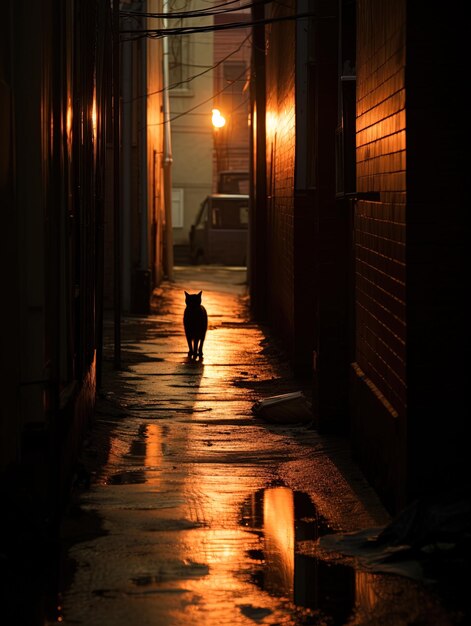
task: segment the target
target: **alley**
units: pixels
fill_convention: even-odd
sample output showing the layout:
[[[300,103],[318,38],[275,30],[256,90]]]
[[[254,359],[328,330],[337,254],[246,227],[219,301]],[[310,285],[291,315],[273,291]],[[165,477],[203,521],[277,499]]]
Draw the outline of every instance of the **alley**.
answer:
[[[247,316],[245,270],[236,268],[175,268],[175,283],[164,282],[154,295],[153,315],[128,317],[123,320],[123,370],[112,370],[112,323],[107,324],[103,393],[98,405],[95,424],[83,454],[84,470],[91,473],[91,485],[79,484],[63,529],[71,580],[64,589],[55,623],[89,626],[189,626],[268,624],[453,624],[439,604],[426,590],[408,580],[355,570],[347,560],[315,557],[317,536],[338,530],[352,531],[387,523],[388,517],[375,495],[352,464],[343,441],[322,438],[310,424],[281,425],[259,420],[250,411],[254,402],[269,395],[302,389],[277,347]],[[184,291],[202,291],[210,322],[202,361],[189,361],[183,329]]]
[[[187,625],[458,626],[470,624],[471,499],[468,421],[470,381],[468,291],[464,284],[469,255],[462,89],[468,34],[463,12],[405,0],[244,1],[5,0],[0,25],[0,201],[3,219],[1,370],[0,449],[0,560],[2,623],[24,626],[172,626]],[[183,325],[185,292],[202,293],[210,320],[202,359],[188,359]],[[312,412],[276,420],[253,409],[271,396],[293,392],[311,402]]]

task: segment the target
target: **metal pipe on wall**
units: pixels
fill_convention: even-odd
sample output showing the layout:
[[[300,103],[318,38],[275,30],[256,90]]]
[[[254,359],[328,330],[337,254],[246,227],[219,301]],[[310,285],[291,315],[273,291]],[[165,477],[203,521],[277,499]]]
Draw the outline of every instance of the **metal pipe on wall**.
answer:
[[[173,161],[171,139],[170,112],[169,87],[169,54],[168,37],[163,37],[163,54],[162,58],[163,70],[163,89],[164,137],[164,153],[163,157],[164,179],[165,234],[165,255],[166,275],[169,280],[173,280],[173,266],[174,262],[173,247],[172,212],[172,165]],[[169,4],[168,0],[164,0],[163,5],[163,13],[169,13]],[[167,19],[164,17],[164,28],[167,28]]]
[[[149,242],[148,197],[148,165],[147,116],[147,107],[148,103],[147,92],[147,40],[145,37],[140,40],[140,92],[141,96],[140,101],[140,133],[141,135],[139,143],[139,182],[140,204],[140,269],[146,271],[149,269]],[[147,2],[143,2],[142,12],[147,10]],[[146,18],[142,17],[144,23]],[[141,26],[145,28],[145,23]]]
[[[122,250],[123,264],[122,287],[122,302],[124,311],[129,311],[131,307],[131,184],[132,125],[132,87],[131,83],[132,71],[132,57],[133,43],[123,41],[122,46],[122,227]],[[131,29],[135,20],[130,20],[129,28]]]

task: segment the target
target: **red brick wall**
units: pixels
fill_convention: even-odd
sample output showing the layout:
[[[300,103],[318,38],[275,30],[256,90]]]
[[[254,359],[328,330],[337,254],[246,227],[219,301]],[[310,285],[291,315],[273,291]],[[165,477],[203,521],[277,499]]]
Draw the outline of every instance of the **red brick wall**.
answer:
[[[358,202],[355,217],[356,311],[356,362],[398,414],[404,414],[406,405],[405,358],[406,338],[405,313],[405,228],[406,168],[405,149],[406,145],[405,82],[405,3],[394,0],[385,0],[380,3],[370,0],[358,1],[357,83],[357,191],[369,198]]]
[[[251,57],[251,28],[247,27],[214,31],[214,62],[216,66],[214,70],[214,106],[219,108],[227,120],[226,125],[219,133],[218,145],[213,154],[213,188],[216,192],[219,171],[228,169],[233,170],[249,170],[249,135],[248,118],[250,107],[249,91],[247,82],[249,78]],[[216,25],[235,22],[243,22],[250,21],[250,11],[224,14],[215,17],[214,21]],[[236,70],[233,80],[238,79],[232,86],[225,75],[225,64],[245,64],[245,72]]]
[[[295,27],[293,22],[288,21],[273,24],[267,28],[266,48],[267,52],[266,80],[267,86],[266,104],[267,144],[267,189],[269,198],[268,221],[269,260],[268,285],[272,321],[275,327],[288,341],[289,346],[292,341],[291,335],[294,323],[293,298],[293,238],[295,139]],[[290,7],[287,3],[275,6],[273,16],[295,13],[295,3]]]

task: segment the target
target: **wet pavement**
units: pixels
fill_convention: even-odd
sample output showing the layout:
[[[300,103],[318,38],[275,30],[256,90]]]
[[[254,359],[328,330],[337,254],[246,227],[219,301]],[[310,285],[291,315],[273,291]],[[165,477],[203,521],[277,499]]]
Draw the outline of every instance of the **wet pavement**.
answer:
[[[444,625],[461,623],[459,612],[448,609],[429,588],[405,578],[358,570],[353,560],[320,552],[317,538],[336,531],[354,531],[387,523],[390,519],[350,458],[345,441],[320,436],[311,424],[279,425],[257,419],[250,410],[254,402],[270,395],[300,390],[309,395],[309,383],[294,380],[282,351],[264,331],[248,319],[245,277],[243,268],[176,267],[174,283],[165,283],[155,294],[153,315],[124,317],[123,323],[123,369],[112,370],[112,324],[107,325],[106,364],[95,424],[84,450],[82,476],[78,476],[75,498],[64,522],[62,540],[67,548],[62,567],[63,587],[54,614],[45,623],[93,626],[192,626],[392,624]],[[210,321],[202,360],[189,360],[183,331],[184,289],[192,293],[201,290]]]

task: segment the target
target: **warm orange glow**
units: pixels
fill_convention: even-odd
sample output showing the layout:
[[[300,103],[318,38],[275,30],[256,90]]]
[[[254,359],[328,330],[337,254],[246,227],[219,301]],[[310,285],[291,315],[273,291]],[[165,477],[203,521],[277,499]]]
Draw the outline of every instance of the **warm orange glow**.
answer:
[[[356,605],[360,607],[366,614],[370,614],[377,604],[380,598],[379,590],[375,585],[375,577],[371,574],[360,571],[355,571],[355,593]]]
[[[67,106],[66,119],[66,129],[68,140],[70,140],[70,136],[72,131],[72,105],[70,97],[69,97]]]
[[[284,487],[278,487],[265,490],[264,497],[264,521],[265,541],[266,579],[267,586],[283,592],[288,597],[293,597],[294,581],[294,550],[295,546],[294,525],[294,502],[292,489]]]
[[[161,427],[157,424],[148,424],[146,427],[146,447],[145,466],[149,468],[160,468],[163,460],[161,433]]]
[[[215,128],[222,128],[226,123],[225,117],[221,114],[220,110],[215,108],[216,109],[212,109],[212,123]]]
[[[277,127],[278,123],[276,114],[272,111],[267,111],[266,114],[266,133],[268,137],[273,137],[277,131]]]
[[[273,135],[276,130],[276,114],[270,111],[267,111],[266,116],[266,131],[268,135]]]
[[[96,142],[97,136],[97,112],[96,93],[96,89],[94,89],[91,117],[92,123],[93,140]]]

